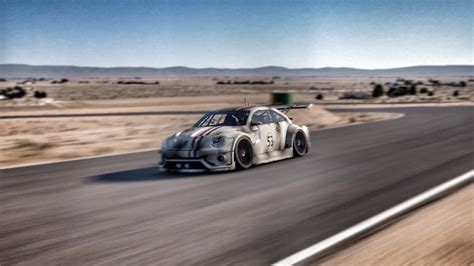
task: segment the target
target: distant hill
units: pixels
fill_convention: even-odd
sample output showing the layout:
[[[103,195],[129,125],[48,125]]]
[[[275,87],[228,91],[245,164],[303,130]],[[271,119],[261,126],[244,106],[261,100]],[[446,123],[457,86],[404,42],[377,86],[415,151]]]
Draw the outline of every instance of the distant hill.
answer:
[[[47,78],[54,78],[67,77],[71,78],[112,77],[221,77],[270,77],[274,76],[287,77],[310,77],[327,76],[331,77],[340,76],[364,76],[368,77],[389,76],[474,76],[474,65],[420,66],[385,69],[367,69],[345,68],[334,68],[330,67],[320,68],[288,68],[276,66],[270,66],[255,68],[239,68],[235,69],[217,68],[193,68],[177,66],[177,67],[156,68],[144,67],[94,67],[33,65],[15,64],[0,64],[0,78],[38,78],[42,77]]]

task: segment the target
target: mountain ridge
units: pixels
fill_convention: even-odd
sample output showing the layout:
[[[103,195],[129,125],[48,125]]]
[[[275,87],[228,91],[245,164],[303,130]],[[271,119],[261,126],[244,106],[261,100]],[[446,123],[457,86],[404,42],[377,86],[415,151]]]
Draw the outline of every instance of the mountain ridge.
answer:
[[[378,69],[363,69],[347,67],[296,68],[290,68],[279,66],[266,66],[251,68],[195,68],[183,66],[173,66],[161,68],[147,67],[143,66],[139,67],[97,67],[66,65],[39,65],[17,64],[0,64],[0,78],[37,78],[41,77],[48,78],[68,77],[72,78],[77,77],[159,77],[242,77],[270,77],[275,76],[286,77],[351,76],[463,76],[474,76],[474,65],[421,65],[396,68]]]

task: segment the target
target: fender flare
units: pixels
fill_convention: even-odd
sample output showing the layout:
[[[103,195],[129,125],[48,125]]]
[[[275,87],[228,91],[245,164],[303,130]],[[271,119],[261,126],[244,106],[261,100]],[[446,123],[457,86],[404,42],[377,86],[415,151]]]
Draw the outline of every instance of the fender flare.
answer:
[[[290,148],[294,145],[293,144],[294,137],[296,134],[300,129],[296,125],[292,124],[291,123],[288,127],[285,138],[285,145],[284,147],[285,149]]]
[[[293,124],[288,127],[288,128],[285,139],[285,149],[293,147],[293,144],[294,138],[297,132],[299,132],[303,133],[306,139],[307,143],[307,149],[309,150],[310,145],[309,134],[307,127],[305,126],[300,127]]]
[[[233,141],[232,146],[231,153],[232,163],[235,164],[235,151],[237,143],[242,139],[246,139],[251,145],[253,157],[252,160],[252,164],[255,164],[256,153],[255,152],[254,144],[252,141],[251,137],[244,133],[243,133],[236,135],[234,142]]]

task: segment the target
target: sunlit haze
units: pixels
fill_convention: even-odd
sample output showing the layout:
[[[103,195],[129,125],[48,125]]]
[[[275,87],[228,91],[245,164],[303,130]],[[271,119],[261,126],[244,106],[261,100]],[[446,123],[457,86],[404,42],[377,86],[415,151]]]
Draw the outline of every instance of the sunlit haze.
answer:
[[[447,1],[421,1],[401,0],[379,1],[190,1],[63,1],[36,1],[0,0],[0,63],[19,63],[41,65],[124,66],[140,66],[161,67],[174,66],[234,68],[274,65],[296,68],[305,67],[327,67],[387,68],[416,65],[473,64],[472,44],[473,40],[473,0]]]

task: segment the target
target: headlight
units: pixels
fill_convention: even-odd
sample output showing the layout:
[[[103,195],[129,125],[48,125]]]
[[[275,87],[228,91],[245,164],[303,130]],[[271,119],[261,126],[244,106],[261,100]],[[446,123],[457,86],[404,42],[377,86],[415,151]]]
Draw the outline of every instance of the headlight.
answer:
[[[222,147],[227,143],[229,139],[223,136],[216,136],[212,138],[211,146],[212,145],[214,147]]]
[[[173,136],[171,136],[165,139],[162,144],[162,148],[170,148],[174,147],[175,142],[176,144],[176,139],[173,134]]]

